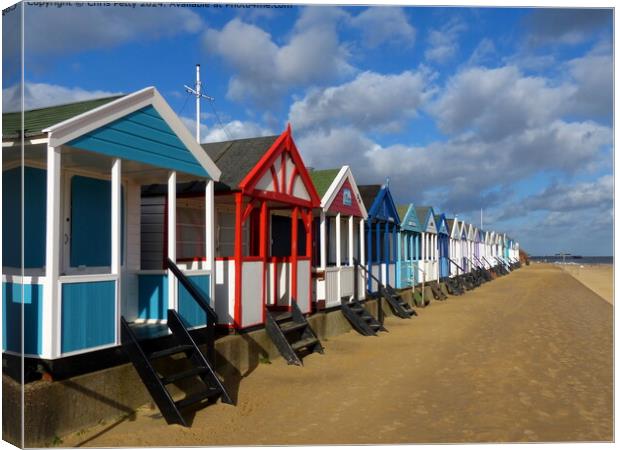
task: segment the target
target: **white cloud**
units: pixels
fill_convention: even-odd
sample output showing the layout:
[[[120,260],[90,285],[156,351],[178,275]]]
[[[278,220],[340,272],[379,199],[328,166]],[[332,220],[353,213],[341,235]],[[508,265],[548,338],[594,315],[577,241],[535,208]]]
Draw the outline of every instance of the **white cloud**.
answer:
[[[114,92],[98,90],[88,90],[78,87],[66,87],[57,85],[42,83],[29,83],[27,82],[24,87],[24,96],[25,110],[33,109],[69,103],[99,98],[121,94],[118,92]],[[3,89],[3,112],[18,111],[21,109],[20,88],[19,84]]]
[[[425,58],[430,61],[440,64],[445,64],[455,55],[459,48],[458,39],[461,33],[465,31],[468,27],[459,19],[453,19],[439,29],[431,29],[427,38],[429,46],[425,52]]]
[[[282,94],[292,87],[325,81],[341,76],[352,73],[353,69],[347,61],[349,57],[348,51],[339,41],[335,28],[328,23],[317,23],[310,17],[313,13],[309,12],[301,17],[295,31],[286,44],[279,46],[273,40],[271,34],[256,26],[234,18],[220,30],[210,29],[203,34],[203,43],[207,51],[218,55],[236,72],[229,82],[228,95],[231,99],[245,102],[250,98],[264,105],[276,102]]]
[[[416,72],[408,71],[393,75],[385,75],[372,72],[361,73],[353,80],[338,86],[312,90],[303,98],[293,103],[290,108],[289,120],[296,129],[335,127],[347,125],[367,130],[375,129],[390,130],[398,129],[408,119],[416,115],[419,108],[430,96],[432,91],[429,87],[430,74],[425,69]]]
[[[526,198],[521,202],[527,211],[536,210],[545,210],[559,212],[563,212],[593,208],[607,210],[611,210],[613,203],[613,177],[610,175],[605,175],[593,181],[574,183],[554,183],[540,192],[536,194]]]
[[[542,77],[524,76],[516,66],[505,66],[492,69],[481,67],[467,68],[450,78],[444,90],[435,103],[429,109],[437,118],[438,124],[443,131],[451,134],[471,130],[487,139],[499,139],[560,117],[565,111],[567,102],[576,91],[576,87],[571,84],[554,85],[547,79]]]
[[[556,121],[505,139],[500,142],[487,142],[475,136],[460,136],[451,140],[434,142],[425,146],[394,145],[385,147],[371,140],[360,130],[352,127],[344,127],[309,132],[296,139],[305,159],[318,168],[335,167],[345,163],[351,165],[360,184],[379,182],[390,176],[392,181],[391,186],[399,201],[429,201],[442,209],[463,213],[505,203],[507,185],[545,170],[561,170],[569,173],[581,170],[593,161],[606,157],[600,153],[612,143],[612,132],[610,128],[590,122],[579,122],[571,123]]]
[[[161,38],[184,33],[197,33],[204,25],[199,15],[187,8],[145,8],[136,3],[119,6],[105,6],[74,3],[60,7],[40,7],[27,4],[25,14],[25,39],[27,43],[26,54],[42,54],[59,53],[99,48],[110,48],[127,42]]]
[[[613,108],[613,65],[611,52],[606,51],[601,53],[594,51],[582,57],[573,59],[566,64],[571,75],[578,87],[572,99],[571,109],[576,112],[586,117],[602,117],[607,119],[611,119]]]
[[[495,45],[491,39],[484,37],[478,44],[472,53],[468,61],[468,65],[480,65],[489,60],[493,56],[497,53],[496,50]]]
[[[386,43],[395,44],[401,44],[408,47],[414,45],[416,34],[416,30],[409,22],[404,10],[401,8],[382,6],[377,7],[370,7],[350,20],[351,25],[361,31],[364,42],[369,48],[374,48]]]

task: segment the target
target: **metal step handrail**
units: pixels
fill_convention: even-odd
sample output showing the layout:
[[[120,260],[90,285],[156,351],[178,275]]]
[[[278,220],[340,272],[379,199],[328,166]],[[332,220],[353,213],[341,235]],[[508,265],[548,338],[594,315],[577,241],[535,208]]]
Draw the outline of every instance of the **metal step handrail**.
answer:
[[[207,302],[203,295],[191,281],[170,258],[167,258],[166,263],[167,268],[172,272],[190,294],[193,299],[207,314],[210,318],[212,322],[217,323],[217,315],[215,311]]]
[[[448,260],[459,269],[463,272],[464,275],[465,271],[465,270],[454,261],[450,258],[448,256]]]
[[[489,264],[490,268],[492,268],[496,266],[492,264],[483,256],[484,257],[482,257],[484,261],[488,264]]]
[[[381,281],[368,271],[365,266],[360,263],[357,258],[353,258],[353,261],[356,267],[362,269],[366,275],[370,277],[375,280],[378,284],[379,289],[383,288],[385,291],[385,288]],[[379,294],[378,301],[378,320],[382,325],[384,322],[384,314],[382,306],[382,298]]]

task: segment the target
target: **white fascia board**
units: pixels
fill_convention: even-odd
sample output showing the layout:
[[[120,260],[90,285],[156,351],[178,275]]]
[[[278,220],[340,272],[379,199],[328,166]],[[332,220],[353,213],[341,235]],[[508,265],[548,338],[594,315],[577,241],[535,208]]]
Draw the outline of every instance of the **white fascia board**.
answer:
[[[57,147],[87,133],[123,117],[144,107],[149,105],[153,106],[205,170],[214,181],[219,181],[221,172],[198,143],[161,95],[155,88],[151,86],[135,92],[42,130],[49,135],[49,145]]]
[[[148,87],[141,90],[118,99],[44,129],[43,131],[48,133],[51,146],[57,147],[98,128],[127,115],[152,103],[154,87]]]
[[[348,179],[354,192],[358,205],[362,213],[362,216],[366,221],[368,214],[351,171],[349,166],[345,164],[340,170],[321,200],[321,208],[325,211],[327,211],[335,199],[340,189],[346,180]]]

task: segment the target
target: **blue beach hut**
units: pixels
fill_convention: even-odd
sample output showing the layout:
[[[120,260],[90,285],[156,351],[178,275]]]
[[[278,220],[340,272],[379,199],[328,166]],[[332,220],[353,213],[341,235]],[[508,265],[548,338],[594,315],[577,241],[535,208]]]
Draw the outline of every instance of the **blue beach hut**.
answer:
[[[25,111],[23,130],[21,113],[3,113],[3,312],[3,351],[5,355],[21,354],[20,336],[23,331],[25,341],[23,352],[29,360],[40,361],[52,372],[66,362],[76,365],[76,357],[114,350],[121,344],[121,317],[137,328],[166,323],[166,310],[175,311],[186,324],[198,325],[206,323],[205,315],[172,272],[161,263],[158,271],[142,270],[150,223],[141,213],[141,186],[151,183],[165,183],[170,194],[167,209],[167,256],[174,264],[177,246],[176,187],[179,182],[199,179],[206,182],[205,210],[213,211],[213,184],[220,178],[220,171],[155,88],[149,87],[131,94]],[[180,267],[185,276],[194,277],[208,302],[214,297],[211,279],[213,267],[213,227],[207,214],[198,228],[208,257],[199,269]],[[24,138],[24,236],[20,235],[21,138]],[[25,309],[23,330],[19,318],[21,303]],[[104,360],[93,355],[90,361]],[[25,245],[22,261],[21,242]]]
[[[396,287],[401,288],[407,288],[416,285],[420,280],[418,265],[421,253],[421,227],[413,204],[401,205],[397,208],[399,214],[400,222],[398,246],[398,255],[396,275]]]
[[[369,273],[376,277],[385,285],[395,286],[396,280],[397,243],[398,229],[400,225],[399,215],[387,183],[383,185],[368,185],[358,186],[361,197],[369,216],[365,224],[367,269]],[[367,287],[369,292],[374,293],[378,291],[377,282],[368,276]]]

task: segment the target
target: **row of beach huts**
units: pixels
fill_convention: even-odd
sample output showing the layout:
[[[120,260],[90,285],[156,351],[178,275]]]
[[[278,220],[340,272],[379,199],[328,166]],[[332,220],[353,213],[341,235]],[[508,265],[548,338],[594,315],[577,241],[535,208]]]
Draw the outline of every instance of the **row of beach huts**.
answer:
[[[356,331],[369,336],[384,328],[381,318],[371,314],[364,301],[381,297],[399,318],[415,315],[414,305],[423,306],[432,298],[459,294],[519,266],[519,244],[502,232],[487,230],[413,202],[413,198],[394,200],[388,182],[383,185],[358,185],[350,166],[318,171],[305,166],[288,127],[281,135],[199,145],[156,89],[149,87],[131,94],[34,110],[21,113],[3,114],[3,360],[22,354],[53,372],[122,346],[168,422],[184,424],[182,408],[205,400],[231,401],[212,367],[214,329],[242,332],[264,327],[287,361],[298,364],[304,352],[323,350],[306,318],[313,313],[340,309]],[[191,367],[163,378],[152,365],[155,360],[184,352]],[[206,387],[180,400],[173,400],[165,386],[188,377],[197,377]],[[144,342],[172,335],[166,347],[150,351]],[[207,330],[207,352],[198,350],[195,334]],[[399,294],[404,290],[413,292],[413,306]],[[23,237],[21,231],[21,181],[23,185]]]

